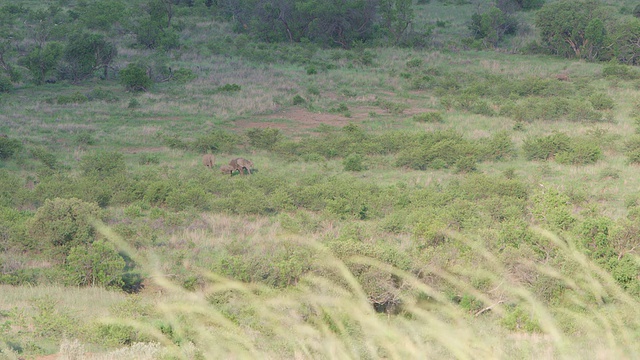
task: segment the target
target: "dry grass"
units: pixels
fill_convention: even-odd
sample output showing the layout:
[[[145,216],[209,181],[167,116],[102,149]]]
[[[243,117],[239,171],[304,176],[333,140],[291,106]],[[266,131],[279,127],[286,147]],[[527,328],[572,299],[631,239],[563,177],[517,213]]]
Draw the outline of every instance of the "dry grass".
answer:
[[[375,313],[360,284],[343,263],[312,239],[287,236],[280,239],[314,249],[321,272],[305,277],[296,287],[285,290],[274,290],[255,284],[238,283],[203,271],[208,283],[196,292],[187,291],[157,273],[154,280],[165,291],[155,307],[164,322],[171,324],[173,331],[170,337],[147,324],[124,319],[112,319],[104,321],[133,326],[155,338],[162,345],[140,344],[103,355],[87,355],[79,359],[111,359],[120,356],[140,358],[163,358],[165,353],[181,359],[203,358],[256,358],[407,359],[411,358],[502,359],[593,359],[632,358],[640,351],[637,330],[640,326],[640,303],[620,289],[611,277],[574,248],[571,242],[541,231],[557,248],[565,259],[564,267],[581,269],[570,274],[549,264],[528,264],[529,271],[555,278],[570,289],[562,305],[552,306],[537,299],[526,287],[509,279],[509,270],[478,242],[452,235],[473,249],[479,260],[475,273],[481,273],[496,286],[490,291],[484,291],[465,281],[462,275],[472,270],[429,267],[426,271],[463,293],[471,293],[484,304],[482,310],[470,313],[451,301],[449,296],[412,275],[366,258],[351,259],[393,274],[404,282],[402,311],[398,316]],[[515,303],[539,323],[540,331],[531,333],[510,331],[499,325],[508,315]],[[61,347],[61,355],[82,353],[82,344],[66,341]],[[206,218],[222,229],[234,226],[236,219]],[[108,229],[102,229],[108,236],[123,245]],[[175,338],[188,339],[176,343]],[[519,259],[524,265],[528,259]]]

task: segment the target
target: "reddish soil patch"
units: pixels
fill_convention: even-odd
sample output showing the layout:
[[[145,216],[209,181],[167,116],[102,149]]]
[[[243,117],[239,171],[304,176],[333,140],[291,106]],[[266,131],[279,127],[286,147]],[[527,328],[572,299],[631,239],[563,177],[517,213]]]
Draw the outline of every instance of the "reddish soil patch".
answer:
[[[36,357],[36,360],[55,360],[59,357],[58,356],[57,354],[51,354],[53,355],[49,355]]]

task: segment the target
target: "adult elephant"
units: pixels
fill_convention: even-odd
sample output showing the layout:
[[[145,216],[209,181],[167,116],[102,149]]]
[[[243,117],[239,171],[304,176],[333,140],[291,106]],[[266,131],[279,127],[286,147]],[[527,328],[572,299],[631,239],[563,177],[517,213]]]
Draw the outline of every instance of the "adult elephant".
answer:
[[[252,161],[242,158],[235,158],[237,159],[232,159],[229,164],[233,169],[234,170],[238,170],[242,176],[243,174],[244,176],[244,169],[246,169],[250,175],[252,173],[253,163]]]

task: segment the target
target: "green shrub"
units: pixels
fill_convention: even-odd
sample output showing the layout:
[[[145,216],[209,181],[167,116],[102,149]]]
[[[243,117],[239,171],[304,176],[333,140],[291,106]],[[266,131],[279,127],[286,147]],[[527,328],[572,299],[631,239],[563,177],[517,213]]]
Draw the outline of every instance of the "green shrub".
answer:
[[[10,78],[7,77],[3,75],[0,75],[0,93],[7,93],[13,91],[13,85]]]
[[[61,105],[68,104],[80,104],[88,101],[88,97],[78,92],[76,92],[70,95],[61,95],[57,97],[57,103]]]
[[[61,260],[67,256],[71,248],[93,242],[97,237],[92,221],[102,219],[102,213],[99,207],[95,204],[85,202],[76,198],[66,199],[57,198],[52,200],[46,200],[42,207],[37,210],[35,215],[28,225],[28,231],[30,236],[35,240],[40,243],[43,249],[51,252]]]
[[[189,82],[197,78],[197,75],[193,73],[193,71],[189,69],[179,69],[172,73],[172,81],[182,84]]]
[[[541,222],[549,226],[553,229],[566,230],[570,228],[576,220],[573,216],[569,197],[550,187],[549,189],[539,190],[532,196],[533,206],[532,213],[537,221]]]
[[[407,144],[398,154],[396,162],[396,166],[406,166],[413,169],[424,170],[428,168],[439,169],[453,167],[461,158],[478,155],[478,150],[473,144],[456,133],[450,132],[434,132],[425,134],[419,138],[416,142]]]
[[[108,103],[114,103],[120,100],[113,91],[99,88],[93,88],[86,96],[89,101],[104,101]]]
[[[234,151],[235,147],[241,143],[241,138],[237,134],[225,131],[226,130],[217,129],[198,137],[188,146],[191,149],[200,153],[204,153],[211,152],[215,153],[219,152],[230,153]]]
[[[193,208],[203,211],[209,210],[206,192],[199,183],[190,182],[189,183],[173,189],[166,195],[166,205],[171,209],[177,211]]]
[[[105,346],[112,346],[114,347],[132,345],[132,344],[140,341],[140,337],[137,331],[132,327],[128,325],[118,324],[98,324],[96,332],[98,341]]]
[[[434,123],[440,123],[444,122],[444,119],[442,113],[438,112],[423,112],[425,113],[420,113],[413,116],[412,119],[417,122]]]
[[[260,128],[253,128],[246,131],[245,134],[249,139],[249,143],[253,146],[260,149],[271,150],[275,147],[277,143],[281,141],[283,137],[279,129],[269,128],[262,129]]]
[[[0,159],[7,159],[11,157],[20,150],[22,149],[22,144],[19,140],[6,137],[0,137]]]
[[[356,171],[356,172],[365,170],[365,167],[363,163],[363,159],[361,155],[353,153],[346,157],[343,161],[344,170],[347,171]]]
[[[79,168],[84,176],[97,178],[100,179],[104,179],[125,174],[126,172],[126,166],[123,154],[116,152],[96,152],[98,153],[86,155],[81,158]]]
[[[102,240],[98,240],[88,244],[75,246],[71,248],[65,262],[66,267],[69,275],[67,281],[70,285],[77,286],[94,286],[113,287],[120,288],[124,283],[122,278],[124,273],[125,261],[112,244]]]
[[[147,91],[152,83],[152,79],[148,75],[146,69],[142,66],[134,63],[130,63],[125,68],[120,71],[118,75],[120,83],[128,90],[133,91]]]
[[[50,169],[54,169],[58,168],[58,162],[54,154],[49,152],[43,148],[33,148],[30,152],[35,159],[39,160],[46,166]]]
[[[295,105],[301,105],[306,103],[306,101],[303,97],[299,95],[295,95],[292,100],[292,104]]]
[[[603,158],[602,150],[598,144],[588,139],[573,139],[570,147],[568,150],[557,152],[555,160],[559,163],[563,164],[584,165],[594,163]]]
[[[561,133],[554,133],[554,134],[544,137],[525,139],[523,146],[524,155],[527,160],[547,160],[553,157],[560,152],[565,152],[570,150],[572,141],[568,135]]]
[[[634,135],[631,139],[627,140],[624,145],[624,153],[627,157],[629,163],[636,164],[640,164],[640,136]]]
[[[156,165],[160,163],[159,155],[157,154],[148,154],[144,153],[140,155],[138,162],[139,165]]]
[[[500,131],[491,136],[489,139],[480,140],[478,146],[481,159],[486,160],[498,161],[503,160],[508,160],[516,157],[516,150],[509,134],[507,131]]]
[[[130,109],[134,109],[140,107],[140,104],[138,100],[134,98],[131,98],[129,102],[127,107]]]
[[[237,84],[224,84],[226,85],[221,86],[216,89],[217,92],[229,92],[229,93],[233,92],[237,92],[241,90],[241,86]]]
[[[619,63],[613,60],[608,63],[602,67],[602,75],[606,77],[616,77],[622,79],[633,79],[638,77],[638,72],[634,70],[631,66]]]
[[[502,324],[509,330],[514,331],[525,331],[530,333],[535,332],[541,332],[541,327],[538,321],[534,316],[534,312],[531,310],[527,310],[522,306],[518,305],[510,309],[506,315],[502,320]]]
[[[595,93],[589,97],[589,100],[593,106],[594,109],[599,110],[611,110],[614,108],[615,104],[614,100],[608,94],[602,93]]]
[[[160,138],[162,144],[172,149],[186,149],[190,148],[186,141],[182,140],[177,134],[173,135],[166,135],[162,133],[158,133],[156,136]]]
[[[419,68],[423,66],[423,60],[420,58],[413,58],[409,60],[405,64],[407,68]]]

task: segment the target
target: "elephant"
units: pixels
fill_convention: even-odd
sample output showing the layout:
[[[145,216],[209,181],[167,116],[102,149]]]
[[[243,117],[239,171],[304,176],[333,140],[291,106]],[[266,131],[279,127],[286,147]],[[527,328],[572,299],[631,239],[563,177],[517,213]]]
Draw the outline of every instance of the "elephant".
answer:
[[[220,171],[224,174],[233,174],[233,171],[236,169],[230,165],[223,165],[220,167]]]
[[[212,169],[215,163],[215,156],[211,154],[206,154],[202,156],[202,161],[205,166],[211,169]]]
[[[244,176],[244,169],[246,169],[250,175],[252,173],[253,163],[252,161],[242,158],[237,158],[232,160],[231,160],[229,164],[234,170],[238,170],[242,176],[243,174]]]

